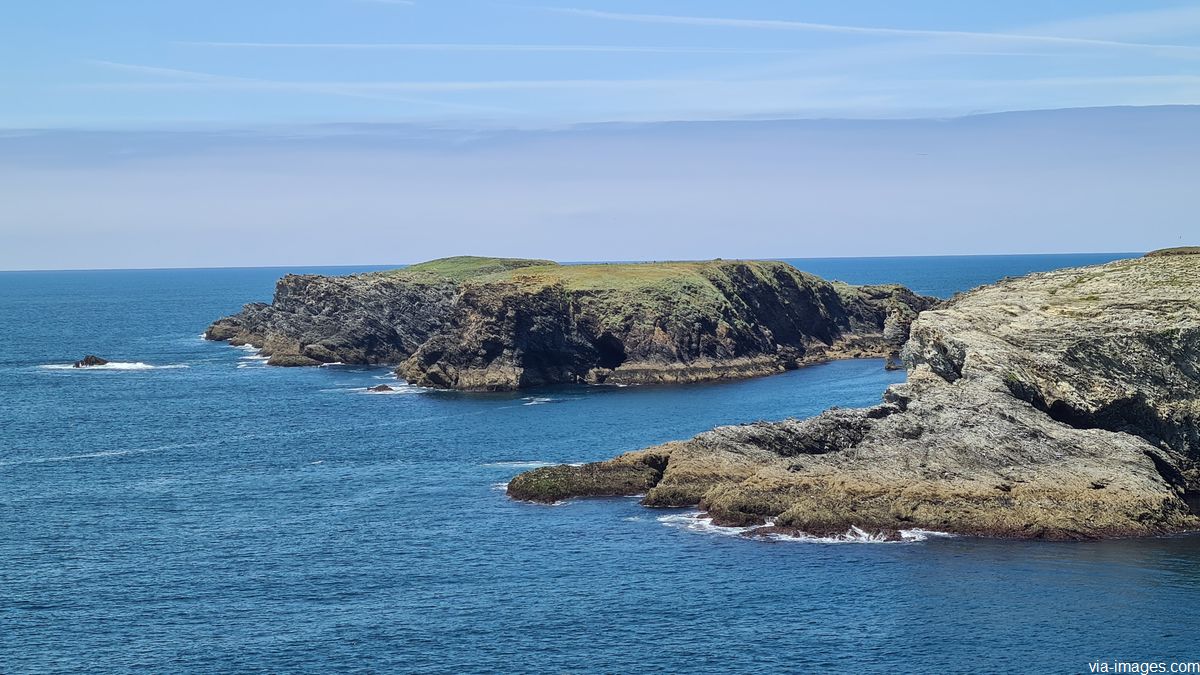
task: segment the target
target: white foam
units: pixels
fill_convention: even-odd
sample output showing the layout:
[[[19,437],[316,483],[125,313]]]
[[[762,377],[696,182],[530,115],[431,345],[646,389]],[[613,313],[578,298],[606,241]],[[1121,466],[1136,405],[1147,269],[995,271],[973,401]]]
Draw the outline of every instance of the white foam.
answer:
[[[713,519],[702,512],[694,511],[680,514],[675,514],[656,518],[663,525],[701,533],[730,536],[758,538],[771,541],[834,544],[857,543],[900,543],[925,541],[932,537],[951,537],[956,536],[948,533],[915,529],[899,531],[900,539],[891,538],[881,533],[870,533],[852,525],[844,534],[822,537],[803,534],[770,533],[756,536],[753,532],[760,526],[730,527],[714,525]],[[773,521],[768,520],[766,525],[773,525]]]
[[[262,355],[255,348],[245,345],[236,348],[245,350],[245,347],[250,347],[249,351],[254,352],[245,356],[239,357],[239,362],[236,368],[254,368],[265,367],[270,357]]]
[[[506,492],[508,487],[509,483],[508,481],[492,483],[490,488],[494,491],[502,492]]]
[[[689,512],[658,517],[657,521],[666,526],[697,532],[712,534],[718,534],[730,536],[740,536],[754,528],[751,527],[730,527],[714,525],[713,519],[698,511]]]
[[[190,366],[186,364],[152,365],[142,362],[110,362],[103,365],[76,367],[72,364],[48,364],[39,366],[39,368],[49,370],[88,371],[97,371],[101,370],[112,371],[129,371],[174,369],[189,368]]]
[[[535,468],[555,465],[554,463],[541,461],[529,461],[522,460],[518,461],[501,461],[482,464],[485,467],[523,468]]]
[[[546,397],[526,397],[521,400],[525,401],[524,405],[529,406],[557,402],[561,401],[563,399],[558,399]]]
[[[352,390],[355,393],[359,393],[371,395],[390,395],[413,394],[422,392],[424,389],[416,386],[404,384],[387,385],[392,389],[384,391],[372,391],[370,388],[356,387]]]
[[[0,466],[7,466],[50,463],[92,459],[99,459],[142,454],[188,447],[196,444],[174,444],[147,448],[106,451],[90,453],[44,457],[39,457],[17,460],[0,461]]]

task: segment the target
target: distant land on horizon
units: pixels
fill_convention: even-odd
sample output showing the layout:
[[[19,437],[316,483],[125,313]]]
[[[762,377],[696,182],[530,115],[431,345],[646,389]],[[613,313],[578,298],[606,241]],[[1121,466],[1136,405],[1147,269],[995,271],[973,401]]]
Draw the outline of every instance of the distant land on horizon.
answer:
[[[779,258],[779,251],[804,252],[803,258],[1145,250],[1184,244],[1195,229],[1194,176],[1200,173],[1200,106],[1171,105],[1022,111],[933,119],[809,119],[587,124],[551,129],[437,128],[406,124],[340,124],[220,129],[98,130],[70,129],[0,131],[0,197],[6,205],[0,228],[8,244],[0,253],[0,269],[194,268],[371,264],[382,257],[417,261],[467,252],[571,260]]]
[[[924,259],[974,259],[1037,258],[1102,257],[1141,257],[1149,251],[1067,251],[1061,252],[1011,253],[976,253],[960,254],[952,253],[917,255],[827,256],[814,257],[804,256],[778,256],[758,258],[741,258],[669,259],[578,260],[553,261],[564,266],[674,263],[728,260],[799,262],[909,261]],[[285,272],[305,273],[309,270],[319,270],[323,272],[345,271],[349,273],[398,270],[431,261],[416,261],[400,263],[384,263],[372,262],[360,263],[249,265],[180,267],[145,267],[0,269],[0,273],[103,272],[240,270],[278,270]],[[485,254],[479,255],[469,254],[465,257],[494,257]],[[442,258],[462,257],[451,254]]]

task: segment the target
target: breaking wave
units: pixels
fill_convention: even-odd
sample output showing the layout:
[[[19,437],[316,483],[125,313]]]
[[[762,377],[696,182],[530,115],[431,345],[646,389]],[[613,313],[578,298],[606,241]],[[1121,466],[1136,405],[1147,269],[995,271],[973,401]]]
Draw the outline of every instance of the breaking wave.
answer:
[[[535,468],[556,465],[552,462],[521,460],[516,461],[500,461],[481,464],[485,467],[523,468]]]
[[[189,368],[190,366],[186,364],[152,365],[142,362],[110,362],[103,365],[80,367],[76,367],[72,364],[48,364],[39,366],[39,368],[49,370],[86,371],[130,371],[176,369]]]
[[[899,540],[880,533],[870,533],[852,525],[844,534],[829,536],[815,536],[803,534],[787,534],[774,532],[758,535],[754,532],[761,526],[727,527],[713,524],[713,519],[702,512],[695,511],[686,513],[663,516],[656,519],[663,525],[700,533],[758,539],[770,541],[835,544],[850,543],[900,543],[926,541],[931,538],[956,536],[948,533],[915,529],[899,531]],[[774,524],[769,520],[768,525]]]

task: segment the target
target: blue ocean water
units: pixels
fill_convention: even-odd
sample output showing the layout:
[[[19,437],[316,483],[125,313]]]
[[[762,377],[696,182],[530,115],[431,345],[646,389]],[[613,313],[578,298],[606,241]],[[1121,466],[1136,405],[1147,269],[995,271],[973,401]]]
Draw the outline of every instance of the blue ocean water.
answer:
[[[286,271],[352,272],[341,268],[0,273],[0,671],[306,672],[839,672],[1086,672],[1090,660],[1200,660],[1194,607],[1200,604],[1200,537],[1081,543],[1041,543],[934,537],[906,543],[760,542],[728,535],[683,510],[644,510],[632,499],[585,500],[544,507],[508,501],[502,485],[516,473],[539,463],[593,461],[723,424],[815,414],[828,405],[873,405],[887,384],[903,377],[872,361],[836,362],[757,380],[676,387],[558,387],[512,394],[464,394],[402,388],[395,394],[366,394],[365,387],[393,380],[385,368],[273,369],[245,351],[198,339],[206,324],[249,301],[269,299],[275,279]],[[1014,256],[1010,257],[795,260],[800,268],[852,282],[899,281],[941,296],[1007,275],[1099,261],[1096,256]],[[131,365],[118,369],[78,371],[61,367],[89,352]]]

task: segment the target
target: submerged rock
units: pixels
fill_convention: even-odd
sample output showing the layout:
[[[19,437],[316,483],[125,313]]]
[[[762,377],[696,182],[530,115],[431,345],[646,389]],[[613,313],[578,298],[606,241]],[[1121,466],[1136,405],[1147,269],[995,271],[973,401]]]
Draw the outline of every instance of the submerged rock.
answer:
[[[395,391],[393,387],[385,384],[382,384],[367,388],[367,392],[372,392],[381,393]]]
[[[483,258],[448,258],[389,272],[340,277],[288,275],[278,282],[272,304],[248,304],[241,313],[213,322],[205,337],[259,347],[272,365],[315,365],[323,363],[398,363],[397,374],[416,385],[469,390],[504,390],[563,382],[672,383],[765,375],[828,359],[885,356],[902,346],[914,317],[937,302],[898,286],[853,286],[828,282],[780,262],[730,261],[595,265],[559,265],[550,261]]]
[[[88,355],[73,364],[73,368],[83,368],[107,365],[110,361],[94,355]]]
[[[901,530],[921,529],[990,536],[1062,539],[1152,535],[1200,528],[1200,256],[1173,254],[1014,278],[958,296],[946,306],[919,315],[903,353],[909,381],[888,388],[881,405],[859,410],[830,410],[814,418],[718,428],[693,438],[591,465],[546,468],[520,475],[509,484],[509,494],[518,499],[553,500],[596,493],[598,479],[647,455],[666,460],[652,488],[630,486],[623,494],[642,494],[645,505],[700,505],[721,525],[774,525],[772,530],[821,535],[856,529],[891,537]]]

